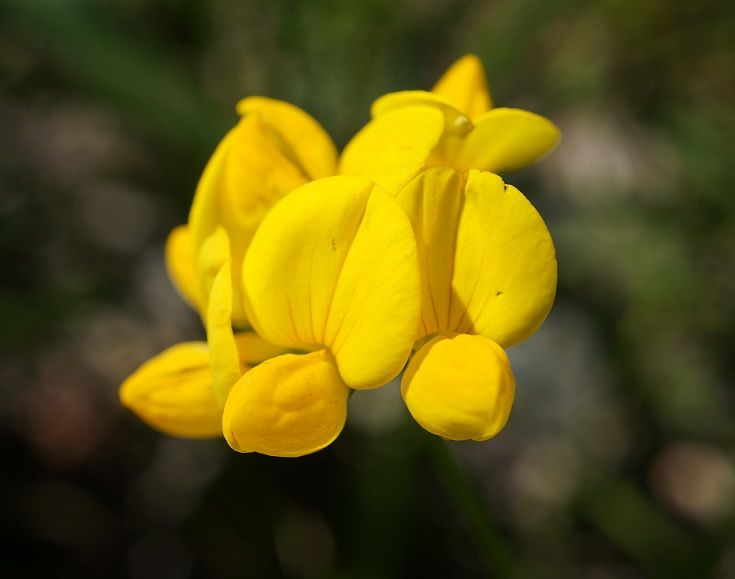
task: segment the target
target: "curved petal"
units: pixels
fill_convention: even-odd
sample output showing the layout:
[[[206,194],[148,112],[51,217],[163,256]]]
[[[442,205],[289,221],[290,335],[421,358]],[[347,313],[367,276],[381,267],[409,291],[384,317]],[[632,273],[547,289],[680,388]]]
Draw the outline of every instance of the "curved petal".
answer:
[[[410,362],[402,379],[401,390],[405,402],[414,419],[429,432],[451,440],[486,440],[497,434],[507,422],[514,399],[515,383],[507,355],[499,345],[485,337],[461,334],[451,337],[437,336],[421,348]]]
[[[146,362],[123,383],[119,392],[121,403],[149,425],[160,431],[171,435],[185,437],[212,437],[221,435],[221,412],[214,395],[209,364],[209,350],[204,342],[187,342],[173,346]]]
[[[451,103],[441,96],[428,91],[413,90],[411,91],[402,91],[386,94],[374,101],[371,107],[371,114],[374,119],[392,111],[405,107],[418,105],[436,108],[444,114],[445,131],[465,136],[474,126],[465,113],[458,109]]]
[[[230,262],[230,242],[227,233],[223,227],[217,227],[205,240],[198,248],[197,260],[196,264],[197,268],[197,276],[201,294],[204,298],[203,302],[206,307],[204,319],[208,314],[208,305],[212,286],[217,275],[224,264]]]
[[[457,157],[456,164],[459,169],[477,169],[495,172],[501,172],[519,169],[531,164],[553,149],[560,139],[560,131],[551,121],[537,114],[518,109],[506,108],[495,108],[475,119],[475,127],[464,140]]]
[[[259,364],[268,359],[288,352],[288,349],[268,342],[253,331],[236,333],[234,337],[239,353],[240,360],[242,364],[253,366]]]
[[[207,321],[207,341],[210,353],[210,363],[212,378],[212,386],[219,404],[222,409],[228,395],[235,383],[248,368],[241,363],[239,352],[232,328],[232,283],[229,260],[220,269],[213,281],[209,298]]]
[[[352,175],[365,177],[381,185],[390,192],[395,194],[408,182],[423,169],[432,151],[440,141],[444,128],[444,119],[442,111],[430,106],[409,106],[389,111],[372,120],[356,134],[346,147],[340,159],[339,170],[340,175]]]
[[[244,254],[259,223],[273,205],[289,192],[306,182],[308,178],[289,156],[288,151],[270,124],[259,115],[252,114],[245,117],[230,131],[217,148],[204,171],[197,188],[189,218],[192,244],[196,253],[210,235],[220,226],[225,228],[231,240],[233,271],[239,272]],[[234,300],[233,318],[238,326],[247,323],[242,306],[242,292],[239,275],[233,286]]]
[[[554,246],[543,220],[527,199],[514,187],[505,185],[499,177],[488,172],[470,171],[464,184],[451,168],[433,168],[420,175],[399,194],[398,199],[411,220],[417,240],[422,271],[423,293],[422,317],[426,333],[443,332],[478,333],[507,347],[527,338],[539,327],[549,312],[555,296],[557,269]]]
[[[467,180],[454,170],[447,168],[433,168],[423,172],[404,188],[396,198],[411,221],[417,244],[421,277],[422,311],[419,338],[438,332],[452,331],[450,310],[454,304],[456,310],[462,305],[453,301],[453,279],[457,229],[464,202],[464,188]]]
[[[175,288],[184,300],[195,309],[201,309],[202,299],[196,273],[194,254],[189,228],[185,225],[181,225],[174,228],[170,233],[166,242],[165,255],[167,270]]]
[[[492,107],[492,102],[483,66],[478,57],[472,54],[467,54],[454,62],[433,87],[432,91],[445,99],[472,119],[476,118]]]
[[[556,293],[557,271],[556,254],[550,234],[542,218],[522,193],[512,186],[506,186],[498,176],[486,172],[470,171],[465,191],[465,202],[458,228],[454,270],[454,294],[467,310],[456,323],[456,331],[479,333],[505,347],[518,343],[536,331],[550,311]]]
[[[288,147],[297,163],[311,179],[315,179],[334,175],[336,171],[337,153],[331,138],[316,120],[301,109],[287,102],[263,97],[249,97],[240,101],[237,106],[237,112],[242,115],[255,114],[259,115],[273,128]]]
[[[400,371],[410,351],[418,321],[420,294],[415,243],[409,222],[393,197],[366,179],[342,176],[315,181],[292,193],[274,208],[259,228],[244,261],[243,275],[248,315],[259,334],[272,343],[299,349],[318,345],[330,347],[343,379],[352,388],[375,387],[384,384]]]
[[[227,401],[222,420],[222,428],[227,441],[233,449],[239,452],[256,452],[272,456],[287,457],[301,456],[321,450],[335,440],[342,430],[346,420],[349,389],[341,379],[333,358],[325,349],[305,355],[287,354],[268,360],[244,374],[234,387]]]
[[[240,123],[231,129],[218,145],[208,162],[197,185],[189,215],[188,223],[192,249],[196,257],[200,247],[204,241],[221,223],[220,211],[221,205],[221,194],[223,187],[224,175],[231,148],[236,139],[236,134],[240,129]]]

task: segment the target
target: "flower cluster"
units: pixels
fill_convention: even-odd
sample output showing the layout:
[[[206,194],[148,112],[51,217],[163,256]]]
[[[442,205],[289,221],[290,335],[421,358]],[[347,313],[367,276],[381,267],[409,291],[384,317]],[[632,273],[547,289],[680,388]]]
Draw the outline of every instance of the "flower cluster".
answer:
[[[524,196],[494,173],[528,166],[555,146],[560,133],[548,119],[520,109],[493,108],[482,65],[470,54],[451,66],[431,91],[406,91],[385,95],[372,104],[372,119],[338,155],[330,137],[314,119],[292,104],[260,97],[246,98],[237,105],[240,120],[215,150],[196,189],[188,223],[173,230],[165,248],[168,270],[179,292],[199,313],[206,328],[207,341],[177,344],[142,365],[120,388],[121,401],[151,426],[170,434],[189,437],[223,436],[235,451],[299,457],[330,445],[345,426],[348,397],[353,390],[379,388],[403,372],[400,390],[409,412],[423,428],[443,438],[485,440],[497,434],[507,421],[514,397],[515,381],[504,349],[525,339],[541,325],[552,306],[556,287],[556,259],[552,240],[542,219]]]

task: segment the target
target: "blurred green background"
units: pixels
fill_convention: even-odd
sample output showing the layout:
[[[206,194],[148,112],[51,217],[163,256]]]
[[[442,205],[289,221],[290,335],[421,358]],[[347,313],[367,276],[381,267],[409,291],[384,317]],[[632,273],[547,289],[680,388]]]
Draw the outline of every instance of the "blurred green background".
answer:
[[[0,577],[269,578],[545,577],[590,579],[735,577],[735,164],[735,3],[722,1],[582,0],[475,1],[471,0],[261,0],[0,0],[0,509]],[[216,142],[235,121],[234,104],[242,95],[261,94],[295,102],[320,120],[341,147],[368,118],[369,102],[386,91],[430,86],[455,58],[471,50],[486,63],[496,104],[532,109],[555,120],[565,133],[561,146],[538,166],[505,177],[527,194],[545,216],[557,245],[561,279],[557,303],[542,331],[511,351],[519,394],[506,431],[490,442],[440,445],[411,421],[394,386],[353,396],[347,431],[329,450],[296,461],[235,454],[221,441],[183,441],[157,435],[118,406],[117,386],[143,360],[177,341],[202,338],[199,322],[175,294],[164,273],[163,242],[170,228],[185,221],[197,178]]]

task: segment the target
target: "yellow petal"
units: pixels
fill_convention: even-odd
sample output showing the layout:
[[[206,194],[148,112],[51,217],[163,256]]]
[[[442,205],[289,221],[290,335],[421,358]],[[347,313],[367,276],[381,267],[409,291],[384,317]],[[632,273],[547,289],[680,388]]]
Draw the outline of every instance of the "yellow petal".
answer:
[[[343,378],[352,388],[361,389],[382,386],[393,378],[402,370],[410,353],[418,322],[421,303],[416,244],[410,224],[397,202],[385,192],[376,189],[368,201],[361,222],[342,267],[331,305],[326,327],[325,344],[331,347]]]
[[[453,440],[485,440],[497,434],[507,422],[514,399],[515,383],[507,355],[499,345],[485,337],[460,334],[452,338],[437,336],[421,348],[410,362],[402,379],[401,390],[405,402],[414,419],[426,430],[442,437]]]
[[[207,321],[207,341],[210,353],[210,363],[212,378],[212,386],[219,405],[223,408],[228,395],[235,383],[247,368],[241,364],[239,352],[232,328],[232,284],[229,260],[222,265],[213,282],[209,298]]]
[[[189,228],[185,224],[174,228],[170,233],[167,239],[165,252],[166,264],[169,276],[178,292],[186,302],[196,309],[200,309],[202,301],[199,284],[196,273],[194,255]]]
[[[339,173],[343,175],[354,175],[366,177],[379,184],[392,193],[396,193],[408,182],[423,169],[431,152],[440,141],[444,128],[444,117],[441,111],[431,106],[406,106],[406,107],[390,110],[369,122],[347,145],[340,159]]]
[[[221,435],[221,411],[214,396],[209,363],[209,350],[204,342],[188,342],[175,345],[145,363],[122,384],[119,395],[122,404],[133,411],[146,423],[164,433],[184,437],[212,437]]]
[[[456,310],[462,305],[453,301],[453,276],[457,230],[464,199],[465,178],[455,171],[447,168],[426,170],[400,192],[397,198],[411,221],[417,243],[421,277],[422,311],[418,338],[438,332],[452,331],[450,312],[453,305]]]
[[[506,347],[525,339],[539,327],[550,310],[555,295],[557,270],[554,246],[543,220],[527,199],[514,187],[505,185],[498,176],[486,172],[470,171],[465,180],[449,168],[432,168],[420,175],[399,194],[398,199],[412,222],[419,248],[423,291],[422,320],[424,333],[451,332],[480,334]]]
[[[223,431],[230,446],[240,452],[256,452],[272,456],[291,457],[313,453],[329,445],[340,433],[345,423],[349,390],[340,377],[333,358],[325,349],[305,355],[286,354],[266,361],[248,372],[237,382],[227,401],[222,420]]]
[[[465,113],[458,109],[451,103],[439,95],[427,91],[413,90],[411,91],[403,91],[386,94],[374,101],[371,107],[371,114],[375,119],[391,111],[410,106],[420,105],[435,108],[444,114],[445,131],[462,135],[467,134],[474,126]]]
[[[432,91],[445,99],[468,116],[474,119],[492,107],[492,103],[483,65],[477,56],[470,53],[456,60],[433,87]]]
[[[272,126],[260,115],[247,115],[224,137],[206,167],[197,187],[189,219],[193,245],[197,247],[219,226],[223,225],[253,231],[266,211],[284,195],[305,182],[308,178],[299,166],[295,164]]]
[[[201,295],[204,296],[203,304],[208,304],[212,286],[215,278],[224,264],[230,262],[230,244],[228,235],[223,227],[217,227],[206,239],[199,247],[197,258],[197,277],[200,288]],[[208,306],[205,313],[208,314]]]
[[[408,219],[392,196],[366,179],[342,176],[312,182],[292,193],[274,208],[259,228],[244,262],[243,275],[249,318],[258,333],[272,343],[298,349],[326,345],[333,353],[343,379],[352,388],[378,387],[399,373],[410,351],[418,321],[420,294],[415,243]]]
[[[535,332],[545,319],[554,301],[557,279],[557,266],[555,250],[550,234],[542,218],[525,196],[513,186],[505,186],[498,176],[487,172],[470,171],[465,191],[465,203],[458,229],[454,279],[455,295],[466,308],[466,314],[457,324],[456,331],[478,333],[506,347],[516,344]]]
[[[232,250],[232,271],[239,271],[244,254],[257,227],[264,216],[275,203],[292,190],[308,181],[308,177],[294,161],[273,127],[260,115],[253,114],[245,117],[228,134],[219,145],[204,171],[197,188],[189,218],[192,243],[195,253],[218,227],[224,227],[230,238]],[[242,306],[242,293],[239,275],[233,286],[234,300],[233,318],[238,326],[247,323]]]
[[[331,138],[316,120],[298,107],[286,102],[263,97],[249,97],[240,101],[237,106],[238,113],[242,115],[255,114],[260,116],[272,127],[287,146],[292,156],[308,175],[311,180],[334,175],[336,171],[337,153]]]
[[[288,352],[288,349],[268,342],[261,337],[257,333],[250,331],[237,333],[234,337],[239,353],[241,363],[250,366],[256,365],[268,359]]]
[[[466,137],[456,159],[456,167],[460,169],[477,169],[495,172],[501,172],[519,169],[531,164],[550,151],[558,143],[560,136],[559,130],[551,121],[537,114],[518,109],[506,108],[495,108],[475,119],[475,127]]]

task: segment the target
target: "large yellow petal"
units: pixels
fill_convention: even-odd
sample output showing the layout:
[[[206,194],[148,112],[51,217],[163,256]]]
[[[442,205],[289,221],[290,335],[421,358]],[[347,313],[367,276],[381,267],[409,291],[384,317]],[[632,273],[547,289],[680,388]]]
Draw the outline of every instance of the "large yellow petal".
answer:
[[[514,187],[505,185],[499,176],[486,172],[470,171],[463,186],[458,186],[459,177],[451,168],[433,168],[420,175],[399,194],[398,199],[411,221],[416,234],[422,269],[423,295],[422,318],[426,334],[437,332],[478,333],[506,347],[525,339],[539,327],[550,310],[555,295],[557,270],[554,246],[543,220],[527,199]]]
[[[219,145],[204,171],[196,191],[189,218],[192,242],[195,252],[218,227],[225,227],[231,242],[233,271],[239,271],[244,254],[260,221],[275,203],[292,190],[310,179],[295,162],[276,131],[261,115],[252,114],[246,116],[228,134]],[[242,306],[242,293],[239,275],[233,284],[234,302],[233,319],[238,326],[247,323]]]
[[[392,196],[366,179],[342,176],[312,182],[289,195],[266,217],[254,238],[244,262],[243,275],[249,317],[258,333],[272,343],[294,348],[329,347],[334,355],[342,377],[351,388],[379,387],[397,374],[405,362],[415,335],[420,303],[419,277],[415,243],[409,222]]]
[[[164,433],[184,437],[212,437],[221,435],[221,411],[214,394],[209,363],[209,350],[204,342],[188,342],[175,345],[145,363],[122,383],[119,394],[122,404],[132,410],[146,423]]]
[[[465,203],[458,229],[455,259],[454,282],[455,295],[467,310],[457,323],[455,331],[479,333],[505,347],[516,344],[535,332],[545,319],[554,301],[557,279],[557,266],[555,249],[549,232],[542,218],[522,193],[491,173],[470,171],[465,191]]]
[[[507,355],[499,345],[485,337],[460,334],[453,337],[437,336],[421,348],[410,362],[402,379],[401,390],[405,402],[411,414],[421,426],[430,432],[451,440],[485,440],[497,434],[507,422],[514,399],[515,383]]]
[[[459,169],[477,169],[495,172],[501,172],[519,169],[531,164],[553,149],[560,139],[560,131],[553,123],[544,117],[524,110],[508,108],[495,108],[475,119],[475,127],[465,138],[455,161],[455,166]]]
[[[338,177],[312,182],[293,192],[268,215],[257,232],[246,256],[242,272],[248,315],[255,330],[269,342],[293,348],[299,348],[323,345],[326,339],[324,333],[325,323],[338,277],[362,218],[367,201],[374,188],[372,183],[362,178]]]
[[[293,457],[315,452],[327,446],[339,435],[345,424],[349,389],[341,379],[334,360],[328,351],[322,350],[304,355],[287,354],[268,360],[244,374],[234,387],[227,401],[222,420],[224,436],[232,448],[240,452],[256,452],[272,456]]]
[[[235,383],[248,368],[241,364],[239,351],[232,327],[232,284],[229,260],[220,269],[213,282],[209,298],[207,321],[207,341],[210,352],[210,364],[212,376],[212,386],[219,404],[222,409],[228,395]]]
[[[381,386],[389,381],[401,371],[410,353],[419,317],[421,297],[416,245],[410,223],[395,199],[377,188],[369,198],[361,222],[342,267],[334,293],[326,325],[325,344],[331,347],[343,378],[352,388],[361,389]]]
[[[339,170],[340,175],[353,175],[365,177],[379,184],[392,193],[396,193],[423,169],[432,151],[440,141],[445,127],[443,111],[431,106],[408,106],[387,111],[371,121],[356,134],[346,147],[340,159]]]
[[[483,66],[478,57],[472,54],[467,54],[454,62],[434,86],[432,91],[445,99],[473,120],[484,113],[492,107],[492,102]]]
[[[331,138],[316,120],[298,107],[286,102],[263,97],[249,97],[240,101],[237,106],[237,111],[242,115],[256,114],[262,117],[276,132],[279,138],[283,140],[294,159],[310,178],[315,179],[334,175],[336,171],[337,153]]]
[[[191,241],[190,230],[185,224],[174,228],[169,235],[166,242],[165,255],[168,274],[178,292],[187,303],[197,310],[201,308],[202,301],[201,290],[198,282],[195,265],[194,252]]]

